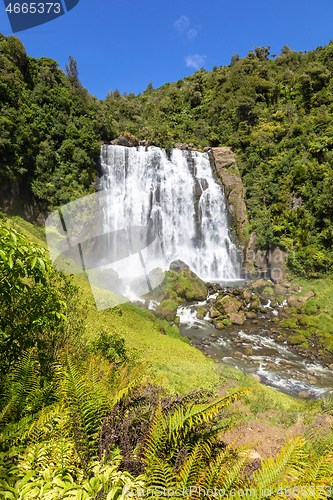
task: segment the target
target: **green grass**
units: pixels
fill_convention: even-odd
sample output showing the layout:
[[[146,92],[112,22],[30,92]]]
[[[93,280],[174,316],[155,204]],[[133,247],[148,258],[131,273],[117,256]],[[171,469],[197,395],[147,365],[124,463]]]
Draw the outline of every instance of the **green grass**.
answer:
[[[314,291],[315,296],[305,303],[302,309],[303,318],[301,319],[300,324],[314,329],[319,340],[319,345],[331,353],[333,353],[333,303],[332,299],[333,295],[333,278],[330,276],[324,279],[312,279],[296,278],[294,281],[303,287],[303,289],[300,295],[303,296],[310,290]]]
[[[315,279],[295,278],[294,281],[298,284],[303,287],[303,289],[300,295],[303,296],[309,291],[311,290],[315,293],[315,297],[314,297],[307,302],[311,304],[321,309],[319,310],[326,312],[333,319],[333,303],[332,299],[333,295],[333,277],[329,276],[324,279]]]
[[[11,227],[23,235],[32,242],[37,244],[45,248],[47,248],[45,229],[44,227],[40,227],[35,224],[30,223],[18,216],[14,216],[8,219],[7,219]]]

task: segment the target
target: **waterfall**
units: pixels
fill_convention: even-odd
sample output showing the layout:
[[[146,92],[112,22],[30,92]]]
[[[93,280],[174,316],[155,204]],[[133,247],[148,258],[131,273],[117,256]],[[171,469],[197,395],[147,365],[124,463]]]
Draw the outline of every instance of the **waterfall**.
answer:
[[[165,151],[155,147],[130,148],[119,146],[103,145],[101,152],[101,163],[102,173],[99,190],[108,190],[107,204],[104,208],[106,229],[111,232],[127,227],[136,226],[145,226],[152,229],[161,241],[163,254],[167,267],[173,261],[178,259],[184,262],[201,278],[206,281],[231,280],[239,278],[240,258],[238,250],[230,238],[225,198],[222,187],[214,178],[208,155],[193,151],[172,150],[169,157]]]

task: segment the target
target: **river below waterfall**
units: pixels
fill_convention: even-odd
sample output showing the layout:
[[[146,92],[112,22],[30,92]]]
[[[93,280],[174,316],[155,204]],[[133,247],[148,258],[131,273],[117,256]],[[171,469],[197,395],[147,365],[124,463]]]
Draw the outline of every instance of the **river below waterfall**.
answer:
[[[191,344],[214,359],[242,370],[249,374],[253,373],[259,376],[261,383],[291,395],[312,398],[318,398],[333,389],[333,374],[331,370],[318,362],[307,358],[294,351],[286,342],[279,342],[270,336],[274,329],[274,324],[265,318],[260,318],[254,321],[246,320],[243,326],[233,325],[222,330],[217,330],[209,321],[208,314],[204,320],[197,320],[196,314],[198,306],[203,306],[206,302],[179,307],[177,313],[180,317],[180,333],[191,340]]]

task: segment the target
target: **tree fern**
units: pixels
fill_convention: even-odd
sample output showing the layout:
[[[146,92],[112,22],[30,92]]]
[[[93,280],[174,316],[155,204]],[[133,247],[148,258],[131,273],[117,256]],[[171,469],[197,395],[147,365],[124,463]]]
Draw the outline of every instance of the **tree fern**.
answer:
[[[81,369],[74,361],[69,353],[65,351],[62,355],[59,362],[56,367],[59,396],[63,398],[66,405],[72,415],[74,432],[77,448],[81,456],[82,461],[87,463],[96,446],[101,423],[110,408],[110,405],[104,389],[102,385],[99,381],[99,372],[95,369],[90,369],[89,378],[86,375],[87,368]]]
[[[156,455],[162,456],[168,454],[169,460],[174,461],[180,450],[185,447],[189,450],[193,447],[199,437],[198,432],[198,427],[211,422],[220,414],[222,410],[228,406],[234,401],[248,394],[249,390],[245,389],[236,392],[229,396],[220,398],[213,402],[201,405],[192,405],[186,408],[181,407],[176,410],[174,414],[163,416],[160,407],[157,411],[152,422],[151,430],[146,443],[145,458],[147,464]],[[220,429],[218,426],[214,431],[209,432],[210,438],[218,433]]]
[[[241,475],[240,473],[244,466],[248,462],[248,458],[250,451],[250,445],[243,447],[233,448],[234,442],[232,442],[223,450],[221,450],[217,457],[211,460],[208,465],[201,481],[202,486],[207,490],[215,487],[219,489],[223,489],[226,493],[236,483],[240,484]]]
[[[280,454],[278,454],[275,461],[271,458],[262,461],[262,469],[254,473],[254,482],[259,491],[273,484],[277,485],[287,483],[299,477],[304,466],[305,454],[304,448],[305,440],[299,436],[292,439],[289,439],[284,447],[282,447]]]
[[[211,454],[211,443],[200,440],[194,447],[190,454],[187,458],[185,462],[180,469],[178,473],[178,480],[180,485],[185,488],[187,487],[196,485],[198,480],[202,472],[206,468],[207,462]]]
[[[5,379],[1,406],[0,419],[0,425],[12,420],[17,421],[26,413],[30,413],[36,410],[41,403],[42,397],[42,392],[40,389],[40,378],[38,368],[37,348],[31,348],[23,353],[19,360],[15,364]]]

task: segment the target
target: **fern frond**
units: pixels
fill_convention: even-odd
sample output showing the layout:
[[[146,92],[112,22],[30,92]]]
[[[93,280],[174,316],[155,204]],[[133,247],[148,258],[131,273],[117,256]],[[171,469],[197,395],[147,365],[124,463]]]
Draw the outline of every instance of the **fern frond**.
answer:
[[[333,460],[333,452],[330,452],[309,463],[308,463],[302,472],[300,478],[300,482],[303,482],[303,484],[322,484],[327,485],[333,482],[333,472],[332,468]]]
[[[301,474],[304,463],[305,454],[304,449],[305,441],[302,437],[298,436],[287,441],[285,447],[282,447],[280,454],[278,454],[275,461],[271,458],[262,461],[262,469],[254,473],[255,484],[260,490],[278,482],[286,482],[297,478]]]
[[[153,487],[170,488],[174,488],[177,484],[177,479],[173,469],[165,460],[155,457],[150,464],[149,468],[146,472],[146,478],[145,482],[147,487]]]
[[[24,417],[23,417],[17,422],[11,422],[3,427],[0,436],[0,443],[9,443],[12,445],[17,445],[24,437],[25,433],[31,424],[33,418],[29,415]]]
[[[12,420],[18,420],[23,416],[25,412],[30,412],[35,407],[38,400],[37,395],[40,390],[40,378],[38,368],[37,348],[31,348],[24,352],[12,368],[6,378],[4,384],[4,393],[2,409],[0,413],[0,425]]]
[[[70,413],[63,403],[55,403],[55,404],[42,408],[36,416],[29,429],[25,433],[24,435],[31,443],[53,439],[66,438],[71,434],[70,417]]]
[[[210,442],[206,442],[201,440],[195,446],[178,473],[178,481],[181,487],[187,488],[188,487],[197,485],[197,480],[201,473],[205,468],[207,462],[211,454],[212,447]]]
[[[184,442],[187,436],[192,430],[205,423],[211,422],[221,411],[223,409],[228,406],[233,402],[249,394],[250,390],[248,389],[243,389],[238,391],[237,391],[230,395],[216,400],[214,402],[201,405],[194,405],[190,407],[185,411],[181,408],[173,415],[169,417],[168,428],[169,426],[169,436],[170,442],[174,443],[179,442],[180,438]]]
[[[161,405],[159,404],[152,419],[152,420],[148,434],[144,448],[143,456],[143,460],[148,464],[152,463],[155,458],[158,454],[158,452],[163,452],[163,446],[167,440],[166,423],[165,418],[163,414]]]
[[[237,439],[237,438],[224,449],[220,451],[217,457],[209,463],[204,479],[202,483],[205,489],[216,487],[218,488],[227,490],[229,482],[231,485],[237,477],[237,472],[248,459],[250,445],[242,448],[234,449],[234,445]],[[246,448],[247,452],[243,452]],[[237,468],[237,464],[240,466]]]

